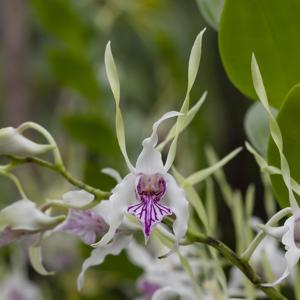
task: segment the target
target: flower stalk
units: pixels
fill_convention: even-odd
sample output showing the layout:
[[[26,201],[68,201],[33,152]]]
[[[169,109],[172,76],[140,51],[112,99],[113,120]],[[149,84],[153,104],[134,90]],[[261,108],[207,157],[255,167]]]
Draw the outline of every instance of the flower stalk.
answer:
[[[254,286],[264,292],[270,299],[275,300],[287,300],[287,298],[282,295],[278,290],[273,287],[268,287],[262,286],[263,282],[246,260],[239,256],[231,249],[219,240],[212,237],[197,233],[196,234],[188,230],[187,236],[187,240],[180,244],[188,245],[192,244],[197,243],[205,244],[214,248],[219,252],[233,265],[240,269],[247,278],[251,281]]]

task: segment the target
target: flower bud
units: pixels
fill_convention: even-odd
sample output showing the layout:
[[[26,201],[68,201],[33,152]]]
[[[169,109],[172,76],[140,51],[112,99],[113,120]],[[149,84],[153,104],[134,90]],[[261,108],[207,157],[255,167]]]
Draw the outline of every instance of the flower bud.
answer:
[[[0,154],[4,154],[20,156],[35,156],[44,153],[53,149],[53,146],[48,144],[40,144],[36,143],[25,137],[15,128],[11,127],[8,127],[0,129]]]

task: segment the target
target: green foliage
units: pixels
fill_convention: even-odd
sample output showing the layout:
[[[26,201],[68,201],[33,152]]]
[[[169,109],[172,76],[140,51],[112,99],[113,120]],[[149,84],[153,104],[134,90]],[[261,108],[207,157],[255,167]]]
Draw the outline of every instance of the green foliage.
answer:
[[[294,86],[288,94],[282,107],[278,114],[277,121],[281,130],[283,141],[283,149],[289,164],[292,178],[299,182],[300,182],[299,154],[300,152],[299,130],[300,124],[300,85]],[[277,175],[273,175],[271,178],[273,188],[279,203],[283,208],[289,205],[288,200],[288,193],[281,176]],[[268,163],[277,167],[280,167],[280,159],[277,148],[272,140],[269,142],[268,153]]]
[[[52,49],[48,51],[48,61],[51,69],[54,75],[60,83],[80,93],[84,97],[88,100],[93,102],[99,100],[100,96],[100,87],[97,81],[93,67],[90,61],[88,61],[87,57],[69,51]]]
[[[279,108],[288,91],[296,84],[300,81],[300,58],[299,54],[300,50],[299,30],[300,26],[300,2],[296,0],[285,0],[287,1],[275,0],[271,1],[267,0],[228,0],[225,4],[221,20],[219,38],[219,47],[221,56],[227,75],[235,86],[243,93],[252,99],[256,98],[252,83],[250,69],[251,53],[254,52],[260,66],[267,92],[268,90],[269,101],[272,106]]]
[[[112,129],[106,121],[97,116],[90,115],[86,114],[69,114],[62,117],[62,122],[64,127],[70,135],[73,138],[79,142],[84,145],[90,150],[99,154],[112,156],[116,154],[117,150],[116,143],[116,139],[114,133]]]

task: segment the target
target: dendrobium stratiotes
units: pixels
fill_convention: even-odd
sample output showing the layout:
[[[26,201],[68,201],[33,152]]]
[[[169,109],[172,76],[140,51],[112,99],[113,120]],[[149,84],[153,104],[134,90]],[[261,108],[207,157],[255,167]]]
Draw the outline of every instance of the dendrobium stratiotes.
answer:
[[[173,224],[173,229],[176,245],[186,232],[188,220],[188,202],[185,196],[183,189],[179,187],[172,175],[167,172],[172,165],[175,155],[178,135],[188,123],[189,101],[189,94],[195,80],[200,61],[202,38],[204,30],[197,37],[192,49],[189,62],[188,75],[188,86],[186,96],[180,112],[172,111],[165,114],[153,125],[152,134],[142,142],[143,149],[137,160],[135,167],[131,164],[127,154],[125,138],[125,133],[122,114],[120,108],[120,86],[117,71],[111,51],[109,42],[106,48],[105,55],[106,72],[113,93],[116,105],[116,129],[119,145],[130,172],[113,190],[109,200],[111,203],[111,209],[108,220],[109,230],[98,243],[94,244],[95,247],[106,245],[114,236],[118,228],[127,214],[131,214],[138,218],[142,226],[146,241],[148,240],[154,227],[163,220],[164,217],[174,214],[176,218]],[[157,130],[162,122],[173,117],[178,117],[174,131],[174,137],[165,165],[163,162],[161,152],[156,148],[158,140]]]

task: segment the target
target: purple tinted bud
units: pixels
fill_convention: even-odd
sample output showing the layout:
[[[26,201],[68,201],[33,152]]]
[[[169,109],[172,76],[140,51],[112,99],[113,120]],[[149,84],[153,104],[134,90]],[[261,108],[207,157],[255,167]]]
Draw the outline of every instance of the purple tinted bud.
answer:
[[[137,178],[136,192],[136,196],[140,203],[133,205],[128,207],[128,212],[136,216],[144,226],[144,233],[147,239],[150,235],[152,230],[155,224],[161,222],[163,218],[167,215],[172,215],[172,210],[158,202],[162,199],[166,192],[166,182],[162,175],[157,173],[153,175],[140,174]]]
[[[70,209],[67,217],[65,221],[60,225],[56,229],[56,231],[60,231],[68,233],[79,237],[84,243],[89,244],[93,244],[96,240],[98,236],[101,236],[108,231],[108,226],[105,222],[101,216],[90,210],[78,211],[74,209]]]

